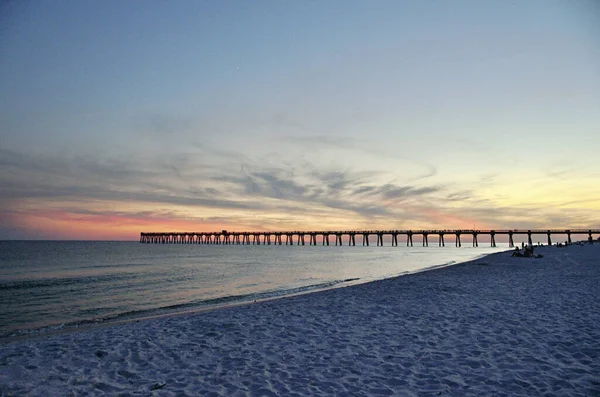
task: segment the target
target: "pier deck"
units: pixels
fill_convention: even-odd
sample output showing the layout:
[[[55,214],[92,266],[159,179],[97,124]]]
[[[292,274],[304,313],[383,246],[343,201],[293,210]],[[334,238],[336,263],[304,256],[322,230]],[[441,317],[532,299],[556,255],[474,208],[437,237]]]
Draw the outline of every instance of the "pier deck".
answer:
[[[489,236],[491,246],[496,248],[496,236],[508,236],[508,243],[510,247],[514,247],[514,236],[526,235],[528,244],[533,245],[532,235],[545,235],[548,246],[552,244],[552,236],[567,235],[566,242],[571,243],[573,235],[586,235],[593,240],[594,235],[600,235],[600,229],[536,229],[526,230],[522,229],[502,230],[431,230],[369,230],[321,231],[278,231],[240,232],[223,230],[219,232],[176,232],[140,233],[140,243],[155,244],[214,244],[237,245],[283,245],[285,239],[285,245],[318,245],[318,240],[324,245],[332,245],[329,237],[334,237],[335,245],[342,245],[344,236],[348,246],[356,246],[356,236],[362,236],[362,246],[370,246],[370,236],[376,237],[377,246],[384,246],[384,236],[391,236],[391,246],[398,246],[398,236],[403,236],[407,246],[413,246],[413,236],[421,237],[422,246],[429,246],[429,236],[437,237],[438,246],[445,246],[445,236],[454,237],[455,246],[462,246],[461,236],[471,236],[473,246],[479,246],[478,236]]]

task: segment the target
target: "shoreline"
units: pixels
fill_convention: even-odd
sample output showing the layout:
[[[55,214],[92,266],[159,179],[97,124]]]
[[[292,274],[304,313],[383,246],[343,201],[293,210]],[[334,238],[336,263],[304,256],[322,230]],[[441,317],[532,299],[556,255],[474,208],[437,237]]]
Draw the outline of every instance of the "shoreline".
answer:
[[[527,396],[536,395],[600,395],[600,328],[600,245],[539,249],[545,258],[512,258],[509,250],[437,269],[367,283],[204,312],[149,320],[4,344],[0,356],[0,393],[19,395],[64,395],[66,390],[79,394],[175,395],[252,396],[351,395],[466,396],[495,395]]]
[[[125,324],[181,316],[191,315],[258,303],[282,299],[291,298],[308,294],[318,293],[330,290],[377,282],[439,269],[471,262],[488,256],[500,254],[507,251],[500,251],[495,253],[481,254],[472,259],[457,262],[452,260],[448,262],[410,271],[405,271],[399,274],[388,277],[373,280],[349,279],[327,287],[311,289],[304,291],[261,298],[257,299],[241,300],[219,304],[208,304],[181,310],[170,310],[166,308],[153,309],[157,311],[163,310],[166,312],[138,316],[134,315],[124,318],[93,321],[82,323],[52,325],[40,328],[18,331],[18,335],[11,335],[0,338],[0,346],[14,342],[42,339],[48,337],[76,332],[85,332]]]

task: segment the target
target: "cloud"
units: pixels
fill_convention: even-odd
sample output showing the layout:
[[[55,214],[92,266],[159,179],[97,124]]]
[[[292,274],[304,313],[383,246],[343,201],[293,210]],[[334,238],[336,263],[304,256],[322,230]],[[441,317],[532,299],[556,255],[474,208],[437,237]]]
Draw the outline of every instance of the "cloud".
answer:
[[[331,171],[321,171],[314,168],[310,173],[310,175],[320,182],[321,187],[329,194],[339,195],[343,193],[350,193],[353,187],[367,183],[379,173],[372,172],[352,172],[348,170],[341,171],[337,170]]]
[[[27,155],[0,148],[0,164],[5,166],[0,174],[0,182],[2,186],[0,197],[13,200],[34,199],[50,200],[59,198],[77,201],[89,199],[96,199],[116,201],[131,201],[222,208],[256,209],[265,207],[259,203],[251,203],[231,199],[213,186],[200,187],[192,184],[179,184],[173,180],[171,169],[160,162],[138,162],[75,157],[59,159],[33,155]],[[180,172],[178,179],[183,179]]]
[[[371,185],[355,188],[372,179],[373,172],[329,171],[308,170],[305,174],[284,168],[277,169],[272,167],[268,170],[252,171],[245,171],[244,175],[222,175],[213,177],[214,180],[226,182],[238,187],[238,190],[252,197],[284,200],[290,203],[319,205],[331,209],[355,213],[363,217],[386,216],[392,215],[387,203],[381,202],[381,199],[389,200],[402,196],[406,198],[426,195],[440,190],[440,187],[429,187],[399,186],[391,184],[380,186]],[[294,178],[304,179],[303,184]],[[364,194],[370,196],[366,201]]]
[[[253,180],[253,186],[259,187],[258,193],[264,196],[282,199],[296,200],[304,197],[304,196],[308,188],[297,183],[292,179],[279,176],[279,172],[265,171],[258,171],[249,175],[249,178]]]
[[[401,227],[405,225],[420,227],[431,225],[447,227],[470,227],[475,224],[486,227],[548,227],[555,225],[583,226],[600,220],[598,212],[580,212],[533,204],[509,207],[490,197],[482,196],[476,188],[455,188],[453,184],[396,183],[385,171],[359,171],[335,166],[321,167],[291,157],[286,162],[271,158],[269,163],[258,159],[250,160],[232,151],[212,151],[205,145],[200,155],[194,151],[164,154],[157,157],[131,156],[127,158],[109,155],[60,157],[18,152],[0,148],[0,218],[11,213],[11,225],[4,222],[2,236],[21,236],[18,219],[34,212],[56,207],[65,213],[84,216],[109,217],[141,221],[190,220],[201,224],[220,223],[256,228],[269,227],[295,228],[301,225],[310,228],[311,223],[374,227]],[[585,205],[596,201],[590,199],[563,203],[572,206]],[[484,178],[487,189],[493,188],[494,177]],[[115,211],[103,212],[98,203],[111,206]],[[59,212],[48,211],[46,216],[58,216]],[[142,207],[143,211],[132,210],[137,206]]]
[[[473,192],[469,190],[463,190],[461,191],[457,191],[449,194],[444,198],[448,201],[464,201],[472,199],[474,196],[474,192]]]
[[[375,191],[386,199],[395,199],[412,197],[425,195],[439,191],[440,189],[439,187],[431,186],[425,187],[403,186],[397,186],[389,184],[380,187]]]
[[[201,190],[195,190],[195,196],[184,195],[181,191],[171,195],[140,191],[134,191],[122,190],[111,187],[98,187],[75,185],[54,186],[49,184],[32,186],[27,183],[5,183],[0,193],[0,197],[17,200],[28,199],[41,199],[45,200],[58,199],[70,199],[76,202],[80,202],[87,199],[104,200],[119,202],[138,202],[171,205],[196,206],[229,209],[266,209],[267,206],[257,203],[229,200],[220,195],[216,189],[208,188]]]
[[[207,165],[197,161],[192,154],[180,154],[162,157],[158,161],[139,159],[104,159],[76,157],[66,158],[53,158],[19,153],[3,149],[0,153],[0,163],[9,166],[11,173],[0,173],[3,186],[0,196],[6,199],[38,199],[42,200],[65,199],[80,201],[93,199],[120,202],[139,202],[172,205],[229,209],[256,210],[285,209],[292,212],[306,204],[316,205],[331,209],[352,212],[364,217],[389,216],[390,212],[384,204],[375,200],[365,201],[363,197],[356,197],[357,190],[374,198],[389,199],[425,195],[438,191],[438,187],[401,186],[390,184],[379,186],[360,186],[378,175],[373,172],[354,172],[347,170],[318,170],[311,166],[305,170],[292,167],[263,167],[241,163],[239,167],[221,167],[214,163]],[[277,201],[265,202],[265,198]]]
[[[365,186],[361,186],[353,190],[353,194],[358,195],[366,194],[370,194],[374,191],[378,189],[378,187],[373,185],[367,185]]]
[[[423,173],[407,179],[407,182],[411,183],[432,177],[437,174],[437,169],[434,165],[426,163],[415,158],[410,158],[405,155],[401,157],[396,153],[372,147],[370,140],[363,140],[345,136],[334,136],[322,134],[305,134],[300,141],[297,136],[278,136],[277,139],[282,142],[292,144],[296,146],[300,145],[310,152],[333,149],[346,151],[351,156],[356,156],[357,153],[365,155],[375,159],[386,159],[395,162],[409,163],[424,169]]]

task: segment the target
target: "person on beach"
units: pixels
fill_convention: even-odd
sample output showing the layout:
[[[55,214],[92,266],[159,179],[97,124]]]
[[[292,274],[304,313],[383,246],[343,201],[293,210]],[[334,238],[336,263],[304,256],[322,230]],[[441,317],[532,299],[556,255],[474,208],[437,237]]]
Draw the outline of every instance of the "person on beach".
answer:
[[[538,255],[534,255],[534,247],[530,245],[527,245],[524,250],[524,253],[521,253],[519,247],[516,247],[511,256],[514,257],[524,257],[537,258],[541,258],[544,256],[539,254]]]

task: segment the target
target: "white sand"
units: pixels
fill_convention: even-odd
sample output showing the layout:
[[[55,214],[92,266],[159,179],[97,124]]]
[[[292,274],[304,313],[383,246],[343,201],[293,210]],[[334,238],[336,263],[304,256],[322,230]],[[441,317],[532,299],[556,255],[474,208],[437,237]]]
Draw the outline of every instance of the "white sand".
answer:
[[[546,256],[542,259],[512,258],[508,252],[496,254],[470,263],[367,284],[201,313],[145,321],[6,344],[0,347],[0,396],[130,395],[138,396],[306,396],[310,395],[489,396],[600,396],[600,244],[592,246],[560,248],[550,247],[538,250]],[[164,385],[161,389],[150,391],[156,384]]]

